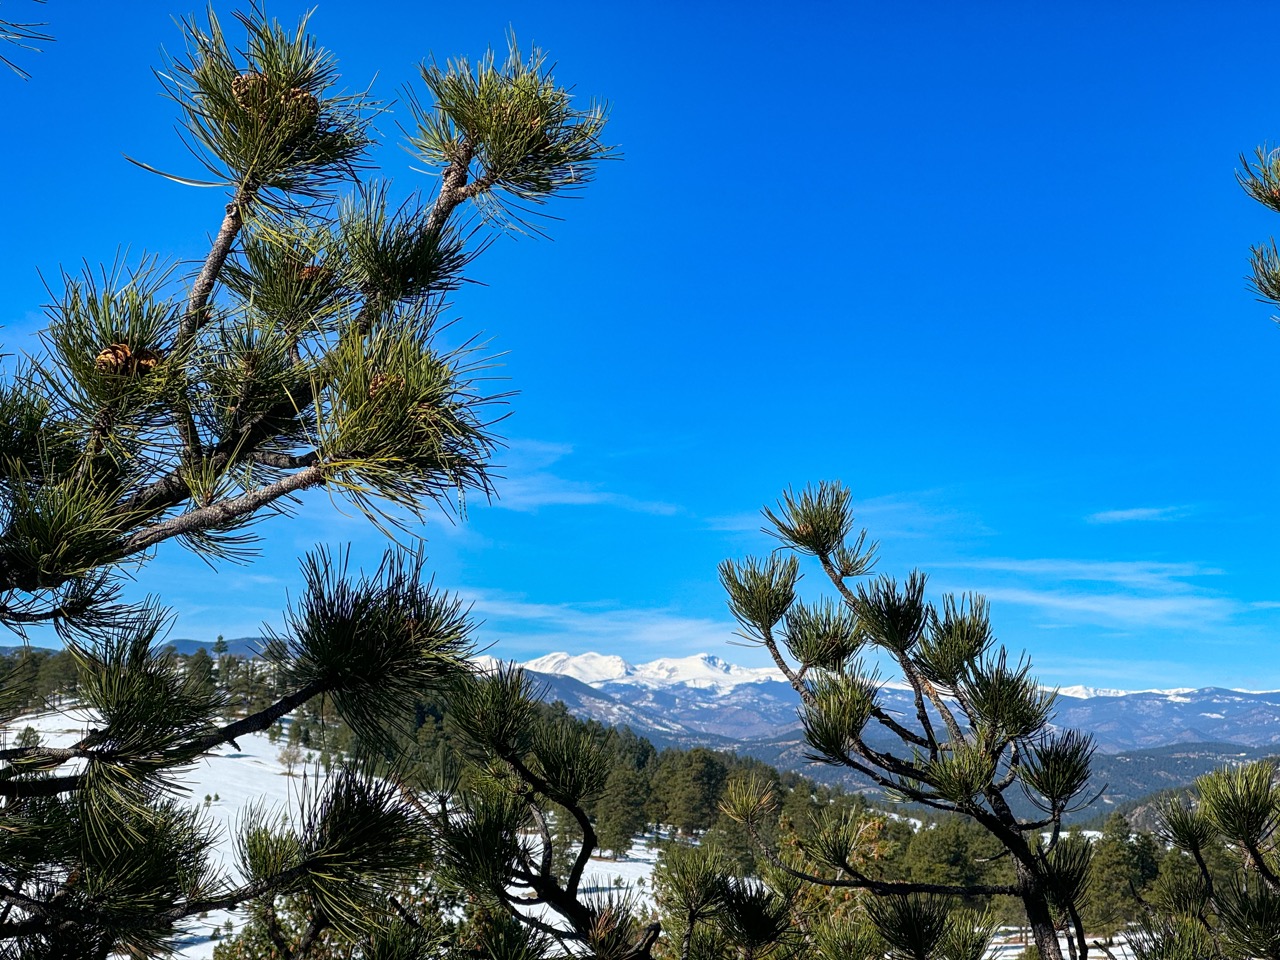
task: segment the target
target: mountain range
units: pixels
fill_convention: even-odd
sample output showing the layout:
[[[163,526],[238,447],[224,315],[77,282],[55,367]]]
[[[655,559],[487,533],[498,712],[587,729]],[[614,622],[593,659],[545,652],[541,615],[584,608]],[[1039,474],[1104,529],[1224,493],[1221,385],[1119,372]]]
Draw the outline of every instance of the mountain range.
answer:
[[[781,769],[794,769],[820,780],[841,781],[861,790],[868,787],[843,770],[810,763],[798,715],[799,697],[775,669],[741,667],[709,654],[632,664],[613,655],[554,653],[520,664],[541,685],[543,699],[563,701],[572,714],[614,726],[627,726],[660,746],[706,746],[754,756]],[[1128,804],[1156,791],[1183,785],[1215,767],[1246,762],[1280,752],[1280,691],[1259,692],[1217,688],[1129,691],[1068,687],[1058,689],[1054,725],[1093,734],[1097,746],[1092,789],[1102,793],[1089,815],[1114,805]],[[889,712],[913,717],[915,709],[910,690],[903,684],[885,683],[879,701]]]
[[[708,654],[664,659],[633,665],[615,655],[554,653],[520,664],[548,688],[548,698],[563,700],[573,713],[609,723],[630,725],[636,732],[676,741],[711,737],[740,741],[775,738],[799,730],[799,697],[774,668],[745,668]],[[1242,691],[1213,687],[1129,692],[1078,687],[1059,688],[1054,723],[1060,727],[1080,729],[1093,735],[1101,753],[1114,753],[1192,743],[1234,744],[1244,747],[1280,746],[1280,691]],[[915,714],[911,693],[903,684],[885,683],[880,702],[890,712]]]

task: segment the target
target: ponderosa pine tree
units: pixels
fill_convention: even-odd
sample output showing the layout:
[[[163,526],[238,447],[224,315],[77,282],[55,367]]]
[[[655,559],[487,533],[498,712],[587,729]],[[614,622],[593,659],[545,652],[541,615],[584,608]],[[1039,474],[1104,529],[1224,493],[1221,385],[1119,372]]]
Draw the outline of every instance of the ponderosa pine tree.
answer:
[[[882,579],[870,590],[842,590],[845,606],[796,604],[797,564],[776,559],[724,567],[732,608],[801,689],[808,737],[822,759],[854,768],[905,799],[970,819],[1011,866],[1009,882],[886,880],[873,876],[882,836],[876,819],[828,804],[787,852],[765,848],[770,862],[762,876],[743,877],[713,844],[675,854],[657,881],[669,940],[661,955],[700,960],[810,958],[814,960],[982,960],[995,932],[996,916],[956,908],[957,897],[1010,897],[1032,916],[1043,954],[1060,959],[1057,930],[1069,930],[1075,957],[1089,954],[1080,918],[1089,865],[1088,843],[1061,834],[1062,816],[1083,806],[1093,745],[1086,737],[1048,729],[1053,697],[995,647],[982,599],[947,600],[939,612],[923,602],[923,578],[914,575],[904,591]],[[633,902],[615,892],[593,893],[584,886],[586,866],[601,845],[591,803],[607,786],[610,763],[600,731],[566,722],[537,724],[539,694],[521,669],[508,665],[461,681],[449,697],[449,721],[470,755],[457,790],[439,794],[426,809],[437,828],[434,881],[470,896],[483,920],[468,932],[466,956],[545,958],[558,950],[605,960],[644,960],[652,955],[661,927],[644,923]],[[873,555],[862,536],[852,541],[847,490],[825,485],[785,499],[778,515],[766,514],[797,551],[810,551],[841,580],[868,573]],[[874,703],[879,684],[858,654],[872,644],[888,649],[915,684],[916,722],[900,723]],[[763,840],[778,798],[749,780],[732,780],[725,811]],[[907,745],[901,756],[870,748],[859,735],[872,719]],[[867,891],[858,910],[807,895],[811,887]],[[683,762],[659,758],[656,790],[678,796]],[[1041,808],[1042,816],[1018,819],[1011,811],[1006,792],[1016,788]],[[690,775],[682,805],[692,817],[710,804],[695,787],[706,778]],[[689,772],[713,767],[695,748]],[[769,631],[781,620],[787,625],[776,640]]]
[[[269,726],[310,698],[326,697],[365,743],[383,743],[415,698],[464,674],[470,626],[459,602],[426,582],[422,557],[394,554],[372,575],[348,574],[342,556],[320,551],[304,561],[306,587],[265,654],[286,692],[266,708],[227,723],[220,698],[158,647],[168,620],[159,606],[120,603],[120,578],[172,540],[211,561],[240,558],[253,548],[253,521],[292,509],[307,489],[347,498],[379,524],[400,525],[473,492],[487,495],[497,407],[481,382],[485,360],[470,347],[447,348],[437,334],[443,301],[486,241],[484,228],[519,228],[554,196],[581,189],[610,150],[601,140],[607,113],[599,104],[577,107],[537,52],[421,66],[424,100],[408,92],[410,150],[440,173],[432,196],[395,203],[389,184],[356,179],[366,164],[376,104],[366,95],[335,92],[336,62],[300,25],[288,30],[256,11],[237,18],[246,40],[237,49],[216,20],[181,22],[187,50],[156,75],[179,111],[185,141],[204,170],[202,183],[224,187],[227,200],[207,256],[190,272],[152,260],[59,278],[41,354],[18,359],[0,383],[0,622],[15,630],[51,623],[76,657],[87,733],[73,746],[15,745],[0,749],[0,956],[102,958],[116,952],[145,957],[165,950],[188,917],[209,910],[286,896],[307,904],[303,941],[330,927],[374,950],[406,932],[388,893],[421,874],[434,827],[421,806],[390,783],[353,768],[334,776],[292,819],[248,810],[237,841],[240,879],[224,876],[210,865],[211,828],[173,795],[178,773],[208,750]],[[33,678],[19,668],[0,679],[0,722],[11,723]]]
[[[1088,803],[1091,738],[1050,726],[1054,694],[1037,684],[1025,659],[1014,663],[995,641],[984,598],[946,596],[938,608],[925,600],[925,576],[915,571],[902,583],[884,576],[869,580],[876,550],[855,527],[849,490],[840,484],[824,483],[796,492],[786,491],[776,509],[765,508],[766,531],[780,540],[781,548],[766,558],[724,562],[720,575],[744,637],[764,648],[801,698],[804,730],[813,759],[857,773],[892,797],[971,820],[988,833],[1011,864],[1011,882],[992,884],[880,880],[858,867],[859,820],[837,813],[820,818],[813,836],[800,846],[806,863],[789,862],[766,844],[763,849],[784,881],[867,890],[866,913],[878,937],[849,932],[850,941],[867,945],[867,960],[888,948],[893,955],[925,960],[938,956],[982,956],[993,928],[990,921],[957,912],[950,898],[1009,896],[1021,900],[1042,960],[1061,960],[1058,928],[1070,930],[1077,958],[1089,954],[1079,910],[1088,879],[1089,844],[1060,833],[1063,815]],[[726,810],[753,831],[778,802],[768,785],[747,783],[730,793]],[[877,659],[898,672],[914,699],[913,716],[896,716],[881,705]],[[797,597],[801,555],[814,558],[837,597],[807,603]],[[1031,818],[1015,815],[1012,795],[1027,796],[1040,812]]]
[[[1224,960],[1241,957],[1280,958],[1280,877],[1277,873],[1276,829],[1280,821],[1280,794],[1274,762],[1265,761],[1238,767],[1220,769],[1197,780],[1191,798],[1174,797],[1160,810],[1160,835],[1174,847],[1148,897],[1133,950],[1139,960],[1178,960],[1194,957],[1198,960]]]

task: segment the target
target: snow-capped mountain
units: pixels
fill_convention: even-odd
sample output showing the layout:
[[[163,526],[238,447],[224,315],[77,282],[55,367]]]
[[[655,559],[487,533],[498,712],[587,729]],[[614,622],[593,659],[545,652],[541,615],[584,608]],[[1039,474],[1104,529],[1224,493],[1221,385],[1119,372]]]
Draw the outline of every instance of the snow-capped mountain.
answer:
[[[544,699],[563,701],[574,714],[617,726],[626,725],[659,743],[729,747],[739,740],[768,737],[799,726],[796,711],[799,701],[795,691],[773,670],[738,666],[706,653],[684,658],[665,658],[633,666],[615,655],[553,653],[521,664],[544,688]]]
[[[1117,689],[1092,687],[1079,685],[1073,685],[1056,688],[1059,695],[1076,699],[1089,699],[1097,697],[1122,697],[1137,693],[1156,694],[1170,696],[1183,695],[1194,692],[1194,688],[1153,689],[1138,691],[1129,691]]]
[[[740,667],[710,654],[661,659],[634,665],[615,655],[554,653],[522,664],[545,685],[547,699],[562,699],[573,713],[616,725],[626,725],[660,742],[724,746],[727,741],[748,745],[765,741],[798,740],[798,696],[774,669]],[[1245,747],[1280,747],[1280,692],[1239,691],[1216,688],[1131,691],[1072,686],[1060,688],[1054,724],[1093,734],[1102,753],[1112,753],[1194,743],[1235,744]],[[885,684],[880,701],[888,711],[910,716],[916,708],[902,684]]]
[[[779,679],[776,671],[770,668],[747,668],[729,663],[718,657],[704,653],[682,658],[663,658],[633,666],[618,656],[587,653],[578,655],[556,652],[522,664],[526,669],[534,672],[572,677],[594,687],[612,683],[622,683],[657,689],[683,686],[714,691],[723,694],[741,685],[774,682]]]

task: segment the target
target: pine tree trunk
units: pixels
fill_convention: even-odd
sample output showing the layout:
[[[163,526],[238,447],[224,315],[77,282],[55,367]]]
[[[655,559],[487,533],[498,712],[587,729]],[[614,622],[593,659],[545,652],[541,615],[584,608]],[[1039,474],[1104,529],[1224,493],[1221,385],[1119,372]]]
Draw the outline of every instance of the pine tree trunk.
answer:
[[[1033,937],[1040,956],[1041,960],[1063,960],[1056,929],[1043,887],[1043,879],[1032,872],[1026,865],[1015,861],[1017,881]]]

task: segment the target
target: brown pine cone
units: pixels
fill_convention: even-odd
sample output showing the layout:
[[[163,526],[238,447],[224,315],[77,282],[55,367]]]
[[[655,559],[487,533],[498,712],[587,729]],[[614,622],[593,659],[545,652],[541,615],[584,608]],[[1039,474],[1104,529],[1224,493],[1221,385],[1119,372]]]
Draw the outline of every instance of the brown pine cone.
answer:
[[[247,110],[258,112],[267,97],[269,84],[267,79],[262,73],[250,72],[238,76],[232,79],[232,92],[238,104]]]
[[[155,368],[162,358],[158,353],[144,348],[136,352],[133,357],[133,372],[139,375],[147,375],[154,371]]]
[[[128,372],[131,356],[131,351],[127,344],[121,343],[113,343],[99,353],[95,359],[95,367],[101,371],[120,374]]]
[[[370,380],[368,391],[369,398],[374,399],[382,392],[387,389],[403,390],[406,385],[404,378],[397,375],[379,374],[374,375]]]
[[[304,282],[309,283],[317,281],[331,273],[330,269],[322,265],[307,265],[302,267],[298,271],[298,279]]]

